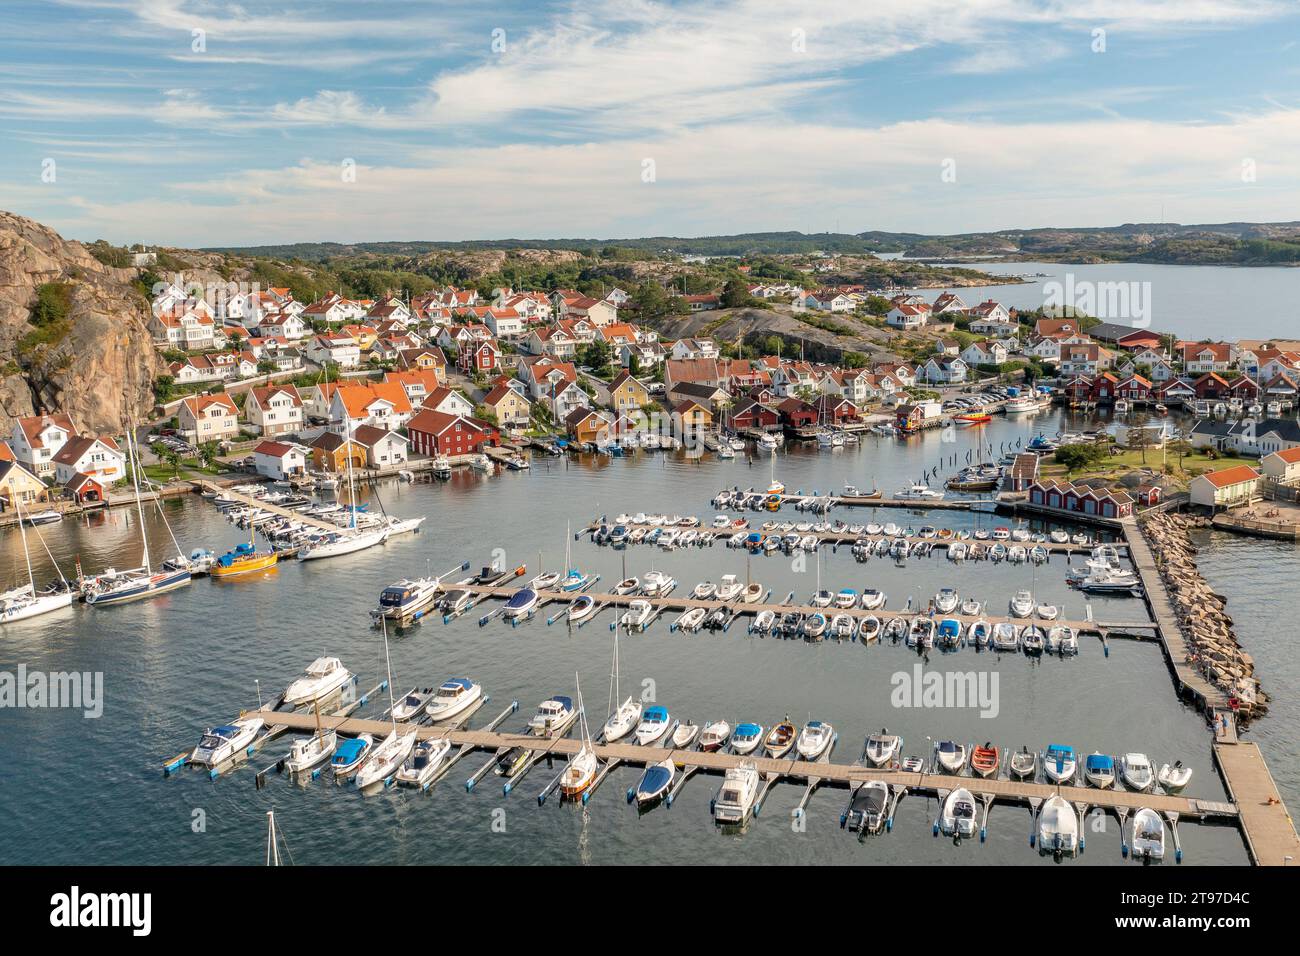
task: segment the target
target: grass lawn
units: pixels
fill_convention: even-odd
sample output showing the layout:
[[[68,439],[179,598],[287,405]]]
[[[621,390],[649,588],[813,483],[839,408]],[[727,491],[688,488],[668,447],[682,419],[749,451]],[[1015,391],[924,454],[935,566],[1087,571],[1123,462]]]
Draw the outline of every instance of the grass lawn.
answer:
[[[1045,477],[1074,479],[1100,477],[1115,480],[1128,473],[1145,468],[1165,475],[1184,488],[1193,477],[1211,471],[1221,470],[1242,463],[1243,459],[1223,456],[1209,457],[1201,448],[1181,457],[1171,451],[1166,455],[1158,448],[1148,448],[1145,452],[1145,465],[1142,450],[1126,450],[1095,464],[1068,471],[1053,460],[1041,466],[1041,474]]]

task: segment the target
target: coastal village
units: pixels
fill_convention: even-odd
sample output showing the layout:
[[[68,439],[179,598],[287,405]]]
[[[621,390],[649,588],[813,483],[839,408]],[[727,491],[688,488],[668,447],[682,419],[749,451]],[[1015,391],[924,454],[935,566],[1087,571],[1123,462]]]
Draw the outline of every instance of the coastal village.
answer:
[[[723,342],[706,333],[669,340],[638,320],[627,293],[616,287],[599,299],[571,290],[494,289],[490,300],[474,290],[448,287],[410,298],[352,299],[337,293],[303,304],[285,287],[209,299],[187,291],[180,274],[152,299],[149,323],[155,346],[168,361],[168,392],[141,446],[174,470],[243,470],[274,481],[338,472],[349,464],[374,476],[424,468],[440,472],[491,455],[504,466],[523,467],[528,446],[619,453],[638,448],[684,446],[726,452],[726,438],[815,441],[863,430],[895,437],[973,420],[970,413],[1023,411],[1054,402],[1113,414],[1117,424],[1105,451],[1123,462],[1140,450],[1142,467],[1078,483],[1038,463],[1059,441],[1001,472],[1000,490],[1043,509],[1121,517],[1170,493],[1188,493],[1194,506],[1237,514],[1223,523],[1247,530],[1300,526],[1300,511],[1291,517],[1300,481],[1300,429],[1294,414],[1300,377],[1300,342],[1184,342],[1172,334],[1085,319],[1017,313],[992,300],[968,304],[955,292],[926,295],[845,285],[807,290],[792,283],[748,283],[743,300],[776,304],[800,314],[871,317],[900,334],[899,348],[874,358],[854,353],[835,362],[806,360],[791,341]],[[128,475],[119,436],[83,433],[59,408],[19,419],[0,449],[0,502],[101,504]],[[685,297],[691,313],[720,312],[731,289]],[[1182,434],[1162,422],[1171,410],[1192,416]],[[1198,464],[1176,470],[1167,465],[1171,451]],[[1147,456],[1160,453],[1164,469],[1146,467]],[[983,403],[959,397],[978,392]]]

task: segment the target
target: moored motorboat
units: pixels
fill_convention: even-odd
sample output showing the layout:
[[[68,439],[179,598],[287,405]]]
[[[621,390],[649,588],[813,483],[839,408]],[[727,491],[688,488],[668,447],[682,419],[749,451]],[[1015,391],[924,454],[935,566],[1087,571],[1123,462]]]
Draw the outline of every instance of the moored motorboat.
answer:
[[[952,774],[960,774],[966,763],[967,757],[967,749],[965,745],[951,741],[940,741],[935,746],[936,759],[940,767],[945,771]]]
[[[755,723],[745,722],[737,725],[732,734],[730,744],[733,752],[740,755],[746,755],[755,751],[762,743],[764,739],[764,726]]]
[[[764,739],[763,746],[768,756],[774,759],[779,759],[787,754],[795,744],[798,734],[795,726],[788,718],[773,726]]]
[[[732,730],[730,725],[725,719],[706,723],[700,732],[699,741],[700,750],[704,752],[715,752],[726,746],[731,737]]]
[[[632,600],[620,619],[619,623],[626,629],[630,631],[643,629],[647,626],[655,611],[654,606],[644,600]]]
[[[331,768],[336,778],[343,778],[354,772],[368,756],[373,745],[373,737],[366,732],[356,737],[343,740],[337,746],[331,760]]]
[[[659,705],[654,705],[644,710],[635,731],[636,742],[643,746],[652,746],[660,742],[668,732],[670,726],[668,709]]]
[[[542,702],[528,724],[530,732],[533,736],[546,737],[555,737],[560,735],[570,727],[576,716],[572,698],[566,695],[557,695]]]
[[[260,717],[245,717],[237,720],[232,723],[207,730],[202,736],[199,742],[190,755],[189,761],[211,767],[216,767],[248,748],[264,725],[264,719]]]
[[[1039,852],[1043,854],[1053,854],[1059,856],[1073,856],[1078,850],[1079,822],[1075,809],[1065,798],[1058,794],[1054,794],[1043,803],[1039,810],[1036,825],[1036,835]]]
[[[1008,763],[1009,774],[1016,779],[1031,780],[1036,776],[1038,756],[1022,746],[1022,749],[1012,754]]]
[[[1131,855],[1135,860],[1159,861],[1163,859],[1165,850],[1165,830],[1162,818],[1156,810],[1144,807],[1137,810],[1134,816]]]
[[[508,619],[516,619],[528,617],[536,608],[539,602],[539,595],[533,588],[525,587],[515,592],[507,601],[502,610],[502,615]]]
[[[1087,782],[1098,789],[1109,789],[1113,787],[1115,780],[1115,763],[1113,758],[1095,751],[1085,759],[1084,768],[1084,775]]]
[[[1000,766],[1001,758],[1001,749],[987,741],[984,745],[974,747],[971,754],[970,765],[973,772],[981,777],[992,777],[996,776]]]
[[[1031,592],[1027,590],[1018,590],[1009,603],[1009,607],[1011,615],[1018,618],[1028,618],[1034,613],[1035,603]]]
[[[1043,765],[1044,771],[1050,781],[1054,783],[1071,783],[1075,776],[1077,768],[1077,761],[1072,747],[1064,745],[1050,744],[1043,755]]]
[[[429,700],[424,712],[436,723],[445,721],[459,716],[482,701],[482,685],[468,678],[456,677],[443,682]]]
[[[1155,779],[1153,768],[1149,760],[1145,754],[1133,752],[1124,754],[1120,764],[1120,770],[1121,778],[1126,786],[1132,790],[1142,792],[1150,789]]]
[[[1158,780],[1162,788],[1172,795],[1181,792],[1190,781],[1193,773],[1192,768],[1184,765],[1181,760],[1171,765],[1166,763],[1162,766],[1158,775]]]
[[[634,797],[638,805],[643,808],[658,802],[666,795],[674,780],[677,772],[676,767],[671,759],[666,759],[658,763],[649,765],[645,769],[635,788]]]
[[[441,738],[430,738],[417,743],[411,755],[396,772],[396,782],[401,785],[427,788],[432,782],[444,765],[452,746],[449,740]]]
[[[944,834],[958,839],[972,837],[975,831],[975,801],[970,791],[964,788],[958,788],[949,792],[944,801],[940,816],[939,827]]]
[[[591,595],[583,594],[574,599],[570,604],[566,612],[566,618],[570,624],[579,623],[592,616],[596,609],[595,599]]]
[[[889,800],[889,786],[881,781],[869,781],[855,789],[844,817],[843,823],[850,830],[861,833],[877,833],[885,823]]]
[[[671,746],[675,749],[682,750],[688,750],[693,747],[700,734],[700,726],[688,720],[679,724],[673,731],[670,737]]]
[[[894,761],[902,745],[902,738],[898,735],[888,733],[887,728],[882,728],[881,732],[871,734],[866,738],[863,755],[866,762],[875,767],[887,767]]]
[[[285,703],[294,706],[311,703],[327,696],[331,693],[338,690],[352,680],[352,675],[337,657],[322,656],[313,661],[307,668],[305,674],[291,683],[284,692],[283,699]]]
[[[743,824],[752,811],[760,780],[760,775],[755,764],[751,761],[745,761],[740,764],[727,770],[723,782],[713,803],[713,814],[716,822],[724,824]]]

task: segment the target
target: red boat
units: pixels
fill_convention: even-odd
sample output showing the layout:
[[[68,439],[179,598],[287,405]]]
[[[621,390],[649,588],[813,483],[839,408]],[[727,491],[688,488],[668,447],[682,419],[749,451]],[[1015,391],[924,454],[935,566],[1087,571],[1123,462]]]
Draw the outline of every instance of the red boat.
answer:
[[[997,773],[1000,763],[1000,749],[986,742],[983,746],[975,747],[972,753],[970,763],[973,771],[981,777],[990,777]]]
[[[982,424],[991,422],[992,418],[988,413],[968,413],[955,416],[955,421],[964,424]]]

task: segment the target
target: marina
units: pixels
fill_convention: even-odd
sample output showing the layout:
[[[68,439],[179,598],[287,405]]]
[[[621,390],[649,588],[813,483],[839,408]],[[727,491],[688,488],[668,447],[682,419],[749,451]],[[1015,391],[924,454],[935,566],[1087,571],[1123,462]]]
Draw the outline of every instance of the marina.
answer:
[[[152,607],[165,607],[180,641],[219,607],[235,627],[247,628],[247,656],[257,674],[266,674],[265,661],[289,675],[323,651],[346,660],[383,662],[379,631],[365,617],[383,590],[401,579],[443,579],[438,593],[465,591],[470,601],[458,614],[427,613],[398,632],[389,624],[397,704],[405,687],[467,673],[486,689],[512,699],[487,708],[489,728],[481,716],[458,728],[414,724],[417,742],[441,736],[451,742],[429,786],[387,786],[357,802],[337,793],[328,770],[303,791],[263,772],[250,813],[274,801],[277,822],[303,853],[316,842],[303,836],[304,813],[326,813],[400,855],[407,838],[386,833],[375,806],[402,807],[423,793],[434,797],[403,818],[428,839],[446,826],[456,826],[464,841],[457,854],[491,854],[491,843],[466,834],[468,822],[484,812],[482,800],[446,792],[477,774],[474,793],[504,784],[496,772],[499,751],[523,746],[506,710],[559,688],[574,689],[572,654],[580,654],[588,709],[608,678],[613,624],[636,599],[651,605],[646,635],[623,633],[622,674],[628,690],[637,695],[647,675],[654,675],[660,700],[672,696],[670,725],[726,714],[736,727],[750,714],[805,708],[813,700],[790,686],[817,686],[838,739],[823,762],[794,761],[791,754],[771,765],[761,752],[751,755],[761,779],[753,794],[758,820],[797,810],[811,820],[806,838],[778,839],[782,859],[812,854],[848,860],[852,842],[839,837],[838,821],[863,779],[878,778],[891,788],[888,832],[910,834],[910,839],[871,845],[873,858],[936,861],[952,858],[949,842],[914,839],[930,832],[947,780],[935,774],[892,769],[874,775],[850,764],[875,706],[862,700],[888,702],[890,674],[910,667],[909,658],[940,673],[957,664],[1002,677],[1002,714],[971,735],[1002,741],[1003,766],[997,778],[960,777],[975,804],[977,821],[995,804],[980,852],[1001,863],[1041,859],[1026,849],[1034,817],[1032,800],[1043,802],[1055,787],[1010,779],[1005,758],[1018,750],[1028,725],[1043,725],[1043,735],[1061,735],[1082,719],[1091,729],[1085,736],[1103,751],[1119,755],[1139,743],[1168,763],[1174,755],[1197,770],[1193,783],[1183,795],[1130,794],[1117,797],[1083,786],[1090,807],[1105,807],[1113,828],[1105,837],[1087,831],[1085,856],[1123,862],[1122,841],[1113,826],[1124,813],[1127,833],[1140,807],[1177,814],[1179,819],[1230,825],[1179,828],[1185,862],[1248,861],[1254,853],[1247,838],[1235,836],[1244,813],[1220,781],[1221,768],[1243,788],[1258,770],[1216,759],[1195,719],[1180,717],[1175,695],[1161,692],[1167,665],[1142,601],[1076,592],[1065,583],[1073,562],[1088,556],[1091,544],[1068,543],[1042,564],[981,561],[854,561],[851,541],[821,542],[799,571],[786,560],[760,559],[739,548],[682,546],[675,550],[598,547],[586,540],[587,523],[575,520],[570,559],[563,561],[562,523],[523,531],[509,548],[503,567],[513,577],[490,585],[467,582],[484,557],[450,543],[476,534],[485,514],[524,516],[535,495],[579,494],[595,504],[609,498],[602,471],[579,461],[558,470],[537,467],[490,481],[466,471],[439,485],[405,484],[383,489],[387,505],[401,514],[439,513],[439,525],[402,543],[402,550],[374,549],[323,564],[283,562],[273,577],[209,585],[203,582],[155,602],[116,609],[106,625],[119,643],[98,645],[105,652],[124,646],[120,631]],[[608,837],[597,853],[644,849],[647,831],[673,853],[690,853],[688,834],[709,823],[708,807],[728,770],[741,771],[735,754],[605,743],[599,737],[604,712],[590,722],[599,769],[585,790],[584,810]],[[1074,628],[1085,639],[1078,655],[1046,668],[1034,656],[985,653],[880,656],[869,647],[860,655],[826,655],[818,649],[837,643],[829,624],[838,613],[860,622],[873,615],[883,622],[927,616],[928,606],[946,585],[979,600],[979,615],[935,611],[935,624],[952,617],[966,628],[977,622]],[[618,462],[625,488],[611,501],[649,507],[704,507],[720,481],[688,462],[661,458]],[[196,495],[167,503],[169,521],[181,541],[201,540],[219,554],[248,533],[228,526],[212,506]],[[559,775],[567,757],[583,747],[573,730],[568,736],[528,747],[527,772],[512,787],[531,801],[553,782],[546,805],[559,801]],[[98,526],[68,522],[42,529],[56,557],[74,552],[92,567],[97,555],[88,535],[108,546],[133,528],[126,512],[108,512]],[[926,514],[924,503],[903,524],[935,523],[935,537],[907,536],[934,546],[976,542],[975,531],[1018,524],[964,509]],[[254,711],[281,746],[260,745],[248,759],[255,774],[280,761],[294,738],[317,732],[317,718],[309,707],[293,713]],[[185,708],[195,735],[248,693],[246,668],[222,666],[215,681],[201,689],[203,704]],[[824,612],[828,627],[820,641],[754,641],[748,628],[761,613],[793,610],[807,618]],[[372,712],[387,706],[383,682],[366,694],[370,711],[323,712],[319,726],[347,741],[353,731],[380,740],[392,729],[389,720]],[[311,604],[297,598],[325,586],[331,593],[327,626],[281,627],[262,636],[251,622],[289,604],[301,615]],[[655,803],[673,812],[630,813],[623,795],[637,788],[643,768],[671,758],[679,767]],[[1115,696],[1105,688],[1116,683],[1149,686],[1140,706],[1163,716],[1147,732],[1160,739],[1134,741],[1128,705],[1098,708],[1093,701]],[[524,821],[512,813],[512,828],[522,828],[543,846],[569,845],[581,820],[568,814],[528,814]],[[542,572],[562,576],[569,565],[582,568],[583,589],[535,588],[535,604],[515,619],[494,612]],[[887,719],[910,743],[906,754],[929,753],[924,739],[947,720],[941,713],[891,711]],[[691,598],[697,581],[719,581],[725,571],[739,582],[760,581],[763,594],[751,603]],[[883,608],[825,608],[812,600],[824,588],[832,597],[848,586],[860,597],[874,588],[889,596]],[[617,582],[658,569],[678,583],[668,596],[618,594]],[[722,609],[729,618],[718,630],[734,639],[707,641],[675,623],[697,605],[708,617]],[[1006,601],[1019,590],[1033,590],[1037,602],[1061,609],[1055,620],[1011,618]],[[176,773],[160,797],[165,804],[203,799],[190,791],[206,773]],[[854,466],[853,457],[782,455],[786,471]],[[176,752],[178,725],[170,718],[153,733],[155,756]],[[756,852],[743,834],[735,843],[708,841],[714,853],[739,861]],[[694,488],[688,496],[656,491],[664,472]],[[591,612],[569,625],[568,607],[589,598]],[[73,625],[85,611],[73,608],[50,616],[64,626]],[[236,587],[241,598],[235,605],[215,597]],[[213,784],[224,789],[237,783],[221,774]],[[1047,534],[1054,526],[1029,523],[1031,532]],[[863,510],[849,522],[879,520]],[[1086,717],[1067,702],[1077,699],[1086,706]],[[1146,639],[1119,644],[1113,639],[1127,635]],[[708,675],[730,674],[726,687]],[[446,512],[435,501],[458,505]],[[463,770],[449,779],[448,765]],[[1058,702],[1044,710],[1038,699]],[[784,516],[760,515],[756,523]],[[897,796],[904,786],[914,799]],[[720,466],[744,470],[743,462]],[[1175,862],[1172,842],[1166,862]]]

